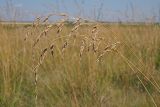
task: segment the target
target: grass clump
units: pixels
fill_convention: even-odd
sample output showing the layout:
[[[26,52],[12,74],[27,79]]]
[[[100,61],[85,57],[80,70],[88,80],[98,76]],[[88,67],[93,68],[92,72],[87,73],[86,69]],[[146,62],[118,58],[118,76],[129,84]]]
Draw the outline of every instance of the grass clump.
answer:
[[[14,29],[0,25],[1,38],[0,41],[0,106],[9,107],[18,107],[16,106],[25,107],[78,107],[107,107],[105,106],[114,107],[147,107],[158,106],[160,105],[159,100],[160,84],[159,73],[155,71],[159,70],[159,55],[157,52],[160,41],[160,28],[156,25],[136,25],[138,26],[115,24],[111,25],[99,23],[100,22],[86,23],[82,18],[75,18],[74,22],[68,24],[68,15],[60,15],[64,18],[54,24],[47,22],[51,15],[44,18],[37,18],[33,25],[15,27]]]

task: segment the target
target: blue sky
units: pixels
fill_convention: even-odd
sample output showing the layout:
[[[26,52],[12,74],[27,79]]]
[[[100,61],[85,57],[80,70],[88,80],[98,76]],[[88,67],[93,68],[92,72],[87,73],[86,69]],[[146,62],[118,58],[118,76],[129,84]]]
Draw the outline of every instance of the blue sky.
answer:
[[[89,19],[105,21],[140,21],[153,20],[160,21],[160,0],[0,0],[0,13],[1,17],[4,17],[9,20],[10,19],[14,17],[17,17],[16,19],[19,20],[32,21],[36,16],[49,14],[50,13],[54,13],[56,12],[61,13],[66,13],[72,16],[78,16]],[[10,8],[10,12],[7,12],[9,9],[7,11],[6,7],[7,1],[12,1],[12,7],[15,9],[11,9]],[[18,14],[15,16],[14,13]],[[15,10],[14,11],[14,12],[11,11]]]

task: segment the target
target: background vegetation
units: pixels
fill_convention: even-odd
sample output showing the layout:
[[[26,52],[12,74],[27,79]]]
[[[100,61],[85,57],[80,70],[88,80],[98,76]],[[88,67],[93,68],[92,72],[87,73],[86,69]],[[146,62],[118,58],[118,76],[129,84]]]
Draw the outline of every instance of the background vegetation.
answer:
[[[11,25],[0,24],[0,100],[0,106],[3,107],[78,107],[145,107],[160,106],[159,98],[160,99],[160,54],[160,26],[157,24],[129,24],[113,24],[91,23],[86,23],[80,22],[80,26],[77,21],[75,24],[68,24],[59,22],[55,25],[43,25],[39,24],[36,26],[15,24]],[[88,46],[93,43],[92,35],[96,34],[98,39],[103,39],[99,46],[97,42],[98,49],[95,53],[91,46],[89,51]],[[72,31],[78,25],[79,25],[76,30]],[[53,51],[51,48],[52,44],[54,47]],[[35,99],[37,95],[37,106]],[[73,36],[68,37],[69,33]],[[88,38],[87,41],[83,39]],[[47,31],[51,26],[52,28]]]

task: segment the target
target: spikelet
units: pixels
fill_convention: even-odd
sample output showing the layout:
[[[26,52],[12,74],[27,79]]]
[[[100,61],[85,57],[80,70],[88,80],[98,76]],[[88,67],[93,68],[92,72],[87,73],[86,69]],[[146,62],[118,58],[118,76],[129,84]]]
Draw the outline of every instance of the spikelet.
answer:
[[[108,52],[117,52],[117,48],[120,43],[121,42],[116,42],[116,43],[109,45],[106,46],[101,54],[98,56],[97,61],[97,62]]]
[[[42,23],[46,23],[49,19],[50,17],[54,15],[55,14],[49,14],[42,22]]]
[[[118,47],[120,46],[120,44],[119,46],[120,42],[117,42],[113,44],[112,43],[111,50],[116,52]]]
[[[39,62],[41,65],[46,55],[48,48],[45,48],[42,52],[40,56]]]
[[[50,45],[50,47],[51,55],[54,56],[54,50],[53,50],[55,46],[54,43]]]
[[[68,45],[68,41],[67,41],[63,44],[62,49],[62,54],[63,54],[65,50]]]
[[[94,52],[95,54],[96,52],[96,47],[97,39],[98,29],[97,25],[95,26],[93,26],[93,28],[91,32],[91,40],[92,44],[90,45],[92,45],[92,49]]]
[[[97,52],[102,41],[100,41],[102,40],[98,41],[96,47],[94,49],[95,52]]]
[[[61,20],[59,24],[58,22],[56,25],[58,29],[57,32],[58,35],[62,30],[64,25],[65,20]]]
[[[80,23],[76,25],[71,31],[72,32],[77,31],[80,25]]]

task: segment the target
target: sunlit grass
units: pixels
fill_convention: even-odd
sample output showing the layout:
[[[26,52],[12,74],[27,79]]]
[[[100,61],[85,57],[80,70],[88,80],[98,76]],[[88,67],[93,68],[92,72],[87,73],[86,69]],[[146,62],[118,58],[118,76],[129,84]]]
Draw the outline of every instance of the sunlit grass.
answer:
[[[152,107],[154,106],[153,102],[143,86],[144,84],[148,91],[152,96],[157,106],[160,106],[159,98],[160,99],[159,87],[160,83],[160,59],[159,61],[160,53],[159,51],[160,47],[160,27],[157,25],[136,25],[138,26],[115,24],[116,25],[99,24],[98,27],[99,33],[97,34],[106,40],[100,48],[100,52],[95,54],[93,51],[88,52],[85,50],[81,58],[80,55],[80,51],[82,35],[91,35],[92,28],[95,24],[94,23],[90,25],[82,25],[76,32],[76,41],[72,38],[70,44],[66,48],[64,54],[61,50],[66,39],[67,38],[62,38],[56,41],[55,44],[54,54],[52,55],[50,51],[48,51],[42,63],[37,70],[38,75],[37,86],[38,107],[111,107]],[[35,78],[33,69],[37,64],[42,51],[51,44],[53,40],[59,37],[68,35],[73,27],[73,25],[65,25],[62,31],[57,35],[57,28],[55,27],[46,34],[39,42],[34,49],[32,47],[37,37],[41,32],[43,28],[39,26],[36,30],[32,28],[29,29],[21,25],[20,26],[0,25],[0,91],[0,107],[35,107]],[[108,52],[97,62],[97,55],[99,55],[107,44],[113,44],[117,42],[120,42],[116,51]],[[25,42],[24,39],[28,31],[34,33],[28,37]],[[33,50],[34,52],[35,59],[33,59]],[[137,76],[141,79],[143,84],[139,80]]]

